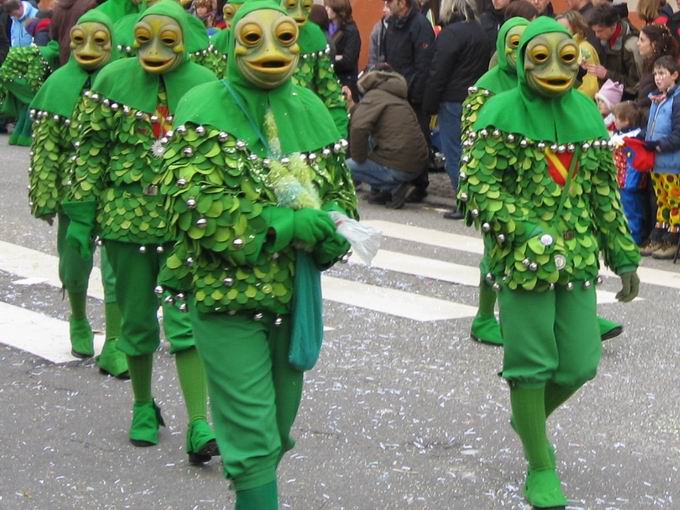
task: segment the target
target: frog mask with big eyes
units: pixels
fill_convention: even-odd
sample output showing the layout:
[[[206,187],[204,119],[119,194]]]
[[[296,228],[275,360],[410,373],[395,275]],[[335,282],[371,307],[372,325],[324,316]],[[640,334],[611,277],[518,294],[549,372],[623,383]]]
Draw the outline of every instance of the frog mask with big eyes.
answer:
[[[579,49],[576,43],[569,35],[558,32],[552,32],[539,35],[530,40],[526,46],[524,57],[524,68],[527,84],[539,94],[545,97],[553,97],[562,95],[571,89],[577,77]]]
[[[182,28],[176,20],[168,16],[154,14],[143,17],[134,27],[134,35],[135,39],[134,46],[138,51],[138,58],[145,71],[155,74],[163,74],[173,69],[182,62],[185,49]]]
[[[101,23],[95,22],[86,22],[74,26],[70,32],[70,46],[72,54],[77,63],[84,69],[88,71],[94,71],[106,65],[111,59],[112,46],[111,35],[107,26]]]
[[[261,89],[273,89],[279,86],[292,76],[295,70],[299,56],[298,35],[298,26],[292,18],[276,10],[268,9],[262,9],[250,13],[240,19],[233,30],[235,41],[234,53],[239,71],[250,83]]]
[[[505,40],[505,50],[506,60],[509,67],[514,73],[516,68],[517,53],[521,36],[526,28],[526,25],[518,25],[511,28],[506,35]]]
[[[230,26],[233,18],[241,7],[243,6],[243,3],[237,3],[229,2],[224,4],[223,11],[223,18],[228,27]]]
[[[307,21],[313,4],[313,0],[281,0],[281,5],[295,21],[301,28]]]

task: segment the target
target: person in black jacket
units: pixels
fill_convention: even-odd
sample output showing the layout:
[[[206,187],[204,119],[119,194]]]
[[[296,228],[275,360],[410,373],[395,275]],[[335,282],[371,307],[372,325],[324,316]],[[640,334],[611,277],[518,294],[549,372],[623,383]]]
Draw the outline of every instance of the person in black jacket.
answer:
[[[459,164],[461,153],[461,125],[462,104],[467,96],[468,90],[487,70],[490,54],[483,28],[475,19],[473,11],[467,0],[443,0],[440,9],[440,20],[445,25],[435,44],[433,58],[426,89],[423,107],[428,114],[438,114],[442,149],[445,157],[445,166],[453,187],[455,196],[458,186]],[[462,214],[456,210],[444,214],[447,219],[462,219]]]
[[[359,101],[359,93],[357,87],[358,63],[361,46],[360,34],[352,17],[352,8],[349,0],[325,0],[324,4],[330,21],[328,32],[335,48],[334,67],[337,76],[341,84],[350,88],[354,101]]]
[[[486,35],[487,44],[490,52],[494,51],[496,47],[496,41],[499,29],[505,20],[505,10],[513,0],[492,0],[492,9],[487,9],[480,15],[480,23]]]
[[[430,115],[423,110],[422,106],[425,87],[429,72],[432,54],[431,49],[435,39],[434,32],[430,23],[420,12],[417,0],[387,0],[386,4],[392,14],[388,19],[382,50],[384,54],[383,61],[406,79],[408,86],[408,100],[416,113],[422,131],[429,146],[430,142]],[[421,200],[426,194],[426,189],[429,183],[425,172],[416,183],[417,189],[412,196],[413,201]]]

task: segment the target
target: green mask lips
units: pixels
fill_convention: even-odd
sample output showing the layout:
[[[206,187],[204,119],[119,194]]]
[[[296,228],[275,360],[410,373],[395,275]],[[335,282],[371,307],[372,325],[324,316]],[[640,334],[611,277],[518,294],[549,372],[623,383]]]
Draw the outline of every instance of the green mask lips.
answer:
[[[295,70],[299,56],[299,47],[297,43],[299,33],[297,23],[291,18],[276,10],[265,9],[245,15],[233,29],[235,47],[234,52],[238,69],[247,81],[259,88],[266,89],[273,89],[279,86],[292,76]]]
[[[567,34],[556,32],[549,32],[535,37],[527,44],[524,54],[524,66],[528,86],[543,97],[552,97],[562,95],[571,89],[576,79],[578,68],[579,49],[575,41]]]
[[[106,25],[96,22],[84,22],[73,27],[70,32],[70,46],[74,58],[81,67],[88,71],[93,71],[102,67],[108,63],[111,59],[112,45],[111,35],[109,29]]]
[[[288,11],[289,16],[293,18],[300,28],[307,22],[313,4],[313,0],[281,0],[281,6]]]
[[[142,18],[135,26],[134,31],[135,40],[134,45],[138,50],[138,58],[143,69],[147,72],[154,74],[162,74],[171,70],[181,63],[185,49],[182,28],[176,20],[168,16],[152,14]]]

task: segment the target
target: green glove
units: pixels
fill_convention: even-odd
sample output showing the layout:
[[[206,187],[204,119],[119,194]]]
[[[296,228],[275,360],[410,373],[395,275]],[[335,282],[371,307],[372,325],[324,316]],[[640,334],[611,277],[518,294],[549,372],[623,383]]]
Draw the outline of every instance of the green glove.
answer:
[[[69,217],[70,221],[66,235],[66,239],[78,252],[82,258],[86,259],[90,258],[92,254],[91,245],[91,239],[94,231],[96,219],[96,204],[93,200],[89,202],[66,202],[62,203],[62,208],[65,214]]]
[[[631,302],[638,294],[640,281],[636,271],[632,271],[621,274],[620,276],[622,283],[622,289],[616,295],[616,299],[621,302]]]
[[[317,246],[313,253],[313,257],[315,262],[320,269],[326,269],[332,265],[337,260],[347,253],[350,249],[350,244],[343,236],[336,232],[334,234]]]
[[[304,208],[294,212],[294,223],[293,238],[308,245],[313,246],[331,236],[335,233],[335,226],[327,212],[321,210],[308,208]]]

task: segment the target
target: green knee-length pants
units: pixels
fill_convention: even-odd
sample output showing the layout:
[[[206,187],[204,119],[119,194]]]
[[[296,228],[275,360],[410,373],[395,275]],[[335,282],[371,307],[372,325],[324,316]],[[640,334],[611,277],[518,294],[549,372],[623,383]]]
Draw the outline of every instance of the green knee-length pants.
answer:
[[[295,445],[289,434],[299,407],[303,383],[303,373],[291,367],[288,362],[290,331],[290,321],[287,316],[279,327],[273,324],[273,316],[266,314],[261,321],[254,320],[252,314],[239,314],[231,316],[225,313],[201,314],[192,307],[191,316],[197,348],[206,368],[212,415],[226,477],[232,480],[236,490],[240,491],[265,485],[276,480],[276,468],[283,454]]]
[[[594,286],[585,287],[582,282],[574,282],[574,288],[569,290],[564,286],[557,284],[553,290],[538,292],[503,288],[498,297],[504,346],[503,377],[512,383],[524,386],[541,386],[548,382],[565,386],[578,386],[595,377],[601,354],[601,343],[596,311],[596,294]]]
[[[160,329],[157,317],[159,301],[154,291],[157,284],[159,272],[165,262],[167,251],[172,247],[167,245],[162,253],[157,253],[155,249],[148,249],[144,254],[139,251],[140,245],[132,243],[107,240],[105,244],[115,277],[115,293],[121,312],[121,332],[117,346],[120,351],[130,356],[137,356],[154,352],[160,344]],[[194,342],[189,314],[180,312],[174,304],[162,302],[165,335],[170,344],[170,352],[174,353],[194,347]]]

